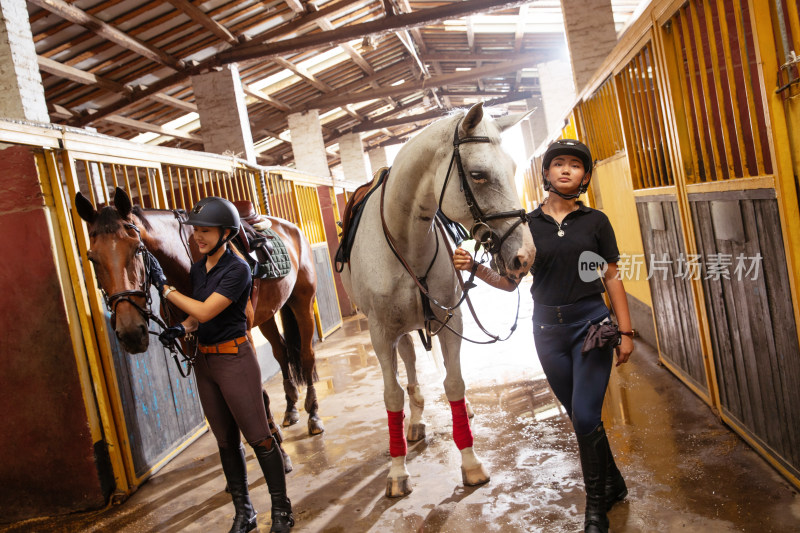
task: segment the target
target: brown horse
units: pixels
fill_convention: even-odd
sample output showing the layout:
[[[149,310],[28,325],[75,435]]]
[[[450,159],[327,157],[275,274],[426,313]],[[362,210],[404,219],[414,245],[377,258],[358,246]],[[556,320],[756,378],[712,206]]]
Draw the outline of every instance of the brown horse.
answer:
[[[117,187],[114,198],[114,207],[107,206],[98,211],[79,191],[75,199],[78,215],[88,223],[90,242],[88,258],[94,265],[99,285],[105,293],[112,316],[114,331],[124,349],[131,353],[143,353],[149,345],[148,320],[150,287],[147,279],[144,249],[153,254],[160,263],[169,282],[184,294],[191,294],[190,265],[201,257],[192,237],[193,227],[180,224],[180,211],[134,208],[125,190]],[[316,278],[310,244],[299,228],[290,222],[280,218],[266,217],[287,248],[293,266],[287,276],[277,279],[254,279],[251,303],[248,307],[248,327],[257,326],[271,345],[273,354],[281,367],[287,403],[283,426],[293,425],[300,418],[295,404],[300,396],[296,385],[307,385],[307,393],[304,407],[309,414],[308,429],[311,435],[321,434],[325,430],[318,414],[318,403],[314,386],[315,358],[312,344],[314,331],[313,304],[316,292]],[[275,314],[280,311],[284,333],[282,337],[276,323]],[[184,318],[177,309],[173,309],[171,325]]]

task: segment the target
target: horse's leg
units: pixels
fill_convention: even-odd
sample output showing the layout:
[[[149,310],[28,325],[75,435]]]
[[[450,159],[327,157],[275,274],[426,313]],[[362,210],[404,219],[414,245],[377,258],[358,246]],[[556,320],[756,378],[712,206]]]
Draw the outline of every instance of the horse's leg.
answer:
[[[395,339],[387,338],[382,327],[375,320],[370,322],[370,334],[373,347],[380,363],[384,384],[384,402],[387,410],[390,446],[391,464],[387,480],[386,497],[398,497],[410,494],[412,490],[405,462],[407,451],[407,445],[404,435],[403,427],[405,394],[398,380],[397,365],[397,355],[394,343]]]
[[[324,432],[324,425],[318,413],[319,408],[316,391],[314,384],[315,378],[315,353],[313,347],[313,339],[315,324],[313,309],[313,294],[303,294],[307,291],[297,291],[298,287],[296,284],[296,291],[287,302],[295,318],[299,332],[300,354],[303,379],[307,386],[304,407],[309,416],[308,423],[308,429],[309,435],[317,435]]]
[[[439,335],[441,342],[446,373],[444,384],[445,392],[451,406],[453,422],[453,435],[454,441],[462,455],[462,480],[465,485],[478,485],[490,481],[490,476],[473,450],[473,438],[466,406],[465,395],[465,387],[462,375],[460,361],[460,352],[461,338],[448,330],[443,330]],[[457,331],[461,331],[461,315],[456,315],[451,320],[450,325]]]
[[[259,325],[259,329],[271,345],[273,354],[281,369],[283,379],[283,383],[287,405],[282,426],[291,426],[299,421],[299,413],[296,407],[296,403],[299,397],[299,392],[292,378],[289,370],[285,343],[279,331],[274,316],[270,319]]]
[[[416,355],[412,339],[410,334],[407,333],[400,337],[397,347],[398,352],[404,363],[408,379],[408,389],[410,413],[409,423],[406,437],[409,442],[415,442],[424,439],[426,426],[422,419],[422,415],[424,408],[424,398],[421,393],[416,373]]]

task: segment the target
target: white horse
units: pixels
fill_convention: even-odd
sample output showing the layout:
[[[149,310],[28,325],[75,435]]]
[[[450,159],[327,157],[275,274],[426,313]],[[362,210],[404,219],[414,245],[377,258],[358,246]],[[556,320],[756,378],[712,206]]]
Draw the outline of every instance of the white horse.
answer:
[[[533,262],[535,250],[516,191],[513,160],[501,147],[500,133],[518,122],[524,115],[509,116],[494,120],[485,115],[481,103],[466,112],[461,111],[433,123],[404,145],[381,188],[368,198],[342,279],[348,294],[368,319],[372,344],[381,365],[384,382],[384,399],[389,420],[391,464],[385,494],[391,498],[411,493],[405,461],[407,447],[403,429],[404,392],[398,381],[397,354],[399,349],[407,369],[411,412],[407,439],[412,441],[424,438],[424,425],[421,420],[424,403],[416,381],[414,348],[407,333],[426,327],[422,300],[429,300],[437,319],[448,323],[439,333],[446,373],[444,388],[452,410],[454,440],[462,455],[462,479],[467,486],[489,482],[489,475],[472,449],[472,436],[465,405],[465,388],[459,360],[462,325],[460,309],[450,309],[459,302],[461,291],[444,238],[436,229],[434,218],[438,207],[451,219],[472,229],[473,236],[488,248],[500,273],[518,279],[526,274]],[[434,322],[433,331],[442,326]],[[419,284],[415,278],[425,278]]]

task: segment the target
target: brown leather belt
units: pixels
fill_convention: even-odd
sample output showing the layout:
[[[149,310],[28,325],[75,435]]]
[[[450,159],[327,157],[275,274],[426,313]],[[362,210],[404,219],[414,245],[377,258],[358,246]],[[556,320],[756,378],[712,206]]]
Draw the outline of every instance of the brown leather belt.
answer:
[[[202,344],[198,345],[198,350],[202,353],[206,354],[210,353],[229,354],[234,354],[238,353],[238,346],[243,345],[248,339],[246,335],[241,337],[220,343],[209,345],[204,345]]]

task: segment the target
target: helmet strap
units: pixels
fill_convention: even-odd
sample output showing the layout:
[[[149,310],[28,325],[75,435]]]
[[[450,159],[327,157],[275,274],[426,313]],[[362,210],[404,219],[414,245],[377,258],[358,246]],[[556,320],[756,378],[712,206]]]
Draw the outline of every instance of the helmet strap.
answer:
[[[230,240],[230,233],[228,237],[224,237],[225,229],[227,228],[220,228],[221,232],[220,231],[220,236],[218,241],[214,248],[205,255],[209,256],[213,256],[224,244]]]

